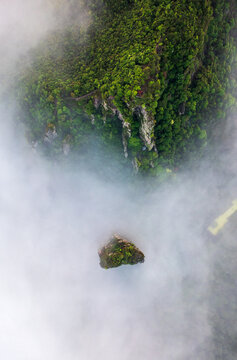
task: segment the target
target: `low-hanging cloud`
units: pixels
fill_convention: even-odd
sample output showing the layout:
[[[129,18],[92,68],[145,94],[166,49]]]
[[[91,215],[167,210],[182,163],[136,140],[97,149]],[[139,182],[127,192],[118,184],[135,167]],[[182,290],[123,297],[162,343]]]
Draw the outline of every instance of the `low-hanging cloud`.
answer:
[[[228,174],[237,175],[234,160],[236,153],[234,146],[220,157],[220,168],[212,160],[206,159],[193,170],[179,175],[174,182],[145,191],[143,186],[133,178],[106,179],[84,164],[77,163],[70,167],[47,162],[31,149],[24,139],[23,131],[15,122],[14,106],[1,102],[0,107],[0,280],[1,287],[0,308],[0,358],[11,360],[58,360],[93,359],[180,360],[192,359],[209,360],[218,358],[216,348],[219,335],[215,335],[213,322],[222,329],[223,323],[213,316],[217,311],[210,289],[216,289],[214,285],[218,281],[213,274],[213,269],[223,249],[209,239],[206,229],[221,207],[224,197],[227,205],[234,192],[233,178]],[[37,44],[51,27],[54,15],[45,2],[24,0],[20,5],[16,0],[10,5],[3,1],[0,6],[5,16],[1,16],[0,37],[8,55],[3,61],[14,74],[14,65],[21,55]],[[97,251],[114,232],[118,232],[132,240],[146,254],[145,263],[135,266],[125,266],[107,271],[100,268]],[[217,305],[225,312],[224,297]],[[227,349],[229,359],[234,359],[236,354]],[[7,32],[10,27],[9,42],[5,41]],[[223,175],[221,169],[227,170]],[[16,43],[20,48],[15,50]],[[227,130],[226,139],[230,136]],[[223,191],[223,183],[227,184]]]
[[[23,64],[30,63],[30,59],[27,55],[30,50],[36,47],[39,42],[45,39],[48,34],[53,31],[61,30],[69,25],[71,19],[78,25],[86,27],[90,17],[86,15],[81,0],[72,0],[68,1],[60,0],[25,0],[21,1],[17,0],[1,0],[0,5],[0,41],[1,45],[0,52],[1,63],[0,76],[1,90],[4,90],[13,80],[16,71],[16,67],[22,66],[18,59],[24,57]]]

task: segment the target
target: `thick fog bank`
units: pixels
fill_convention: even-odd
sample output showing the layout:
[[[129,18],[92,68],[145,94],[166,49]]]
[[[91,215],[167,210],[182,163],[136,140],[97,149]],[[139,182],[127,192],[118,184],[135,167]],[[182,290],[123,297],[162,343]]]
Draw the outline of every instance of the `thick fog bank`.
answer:
[[[162,359],[215,359],[213,339],[213,313],[212,282],[214,265],[213,254],[218,253],[219,243],[213,244],[208,235],[207,228],[223,205],[223,194],[220,186],[225,179],[232,183],[233,179],[224,175],[220,179],[220,170],[205,161],[194,170],[178,176],[172,184],[144,192],[144,187],[131,178],[117,181],[106,180],[78,163],[66,170],[44,160],[28,146],[23,137],[19,135],[17,142],[11,114],[1,107],[1,128],[0,225],[1,237],[0,266],[1,294],[0,357],[11,359],[121,359],[153,359],[158,356]],[[135,242],[146,255],[145,263],[133,267],[127,266],[107,271],[100,268],[97,251],[109,238],[113,232],[119,232]]]
[[[10,130],[1,129],[1,140],[0,213],[1,245],[0,258],[1,298],[0,303],[2,315],[0,327],[0,354],[2,358],[14,359],[122,359],[153,359],[157,356],[163,359],[187,359],[195,355],[202,359],[207,359],[211,335],[207,313],[207,295],[208,263],[205,239],[202,234],[205,221],[203,210],[206,206],[206,191],[190,181],[145,195],[139,186],[131,193],[126,183],[107,182],[98,178],[95,173],[80,169],[79,165],[67,173],[53,165],[47,164],[35,154],[20,144],[15,144]],[[119,232],[133,240],[146,254],[145,264],[132,267],[128,266],[106,271],[99,267],[98,249],[113,232]],[[11,115],[1,112],[1,119],[5,121]]]
[[[30,359],[120,359],[152,360],[158,356],[163,360],[175,359],[218,359],[217,350],[232,359],[226,340],[234,342],[235,327],[230,320],[235,317],[235,306],[229,306],[234,296],[233,280],[236,263],[230,256],[230,251],[236,251],[232,237],[224,238],[225,246],[208,235],[207,228],[217,215],[224,211],[226,205],[231,204],[234,182],[232,176],[234,170],[230,152],[226,155],[221,151],[223,158],[218,166],[207,160],[200,164],[191,172],[180,174],[173,183],[147,191],[133,178],[116,181],[107,180],[78,163],[66,169],[41,158],[26,143],[20,129],[16,131],[13,112],[6,106],[1,106],[0,151],[1,164],[0,181],[0,275],[1,291],[0,356],[9,360]],[[145,263],[131,267],[127,266],[107,271],[100,268],[97,251],[109,238],[113,232],[118,232],[135,242],[146,255]],[[228,266],[228,302],[221,289],[226,288],[226,278],[221,278]],[[222,174],[220,166],[227,171]],[[101,167],[105,166],[102,158]]]

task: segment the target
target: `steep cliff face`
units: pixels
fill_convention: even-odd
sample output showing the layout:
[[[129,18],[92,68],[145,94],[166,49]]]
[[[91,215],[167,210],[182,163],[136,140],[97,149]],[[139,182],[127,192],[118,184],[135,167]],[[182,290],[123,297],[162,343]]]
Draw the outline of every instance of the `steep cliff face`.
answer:
[[[140,129],[139,127],[140,136],[146,148],[150,151],[153,149],[156,149],[155,141],[154,137],[155,119],[152,113],[150,113],[145,109],[147,108],[141,107],[140,106],[135,108],[135,111],[139,114],[140,122]]]
[[[85,3],[86,10],[90,16],[90,21],[86,30],[75,25],[49,36],[48,41],[40,46],[34,56],[34,66],[23,74],[18,87],[18,95],[29,130],[31,140],[43,143],[50,124],[55,127],[57,137],[53,143],[57,152],[65,153],[65,143],[68,155],[69,149],[83,151],[88,136],[93,133],[107,148],[121,153],[136,170],[155,174],[163,166],[176,167],[188,152],[200,152],[216,124],[225,118],[227,109],[236,105],[233,89],[236,83],[229,75],[233,69],[236,56],[236,46],[234,38],[234,32],[236,28],[236,6],[234,1],[218,0],[214,2],[207,0],[180,1],[157,0],[121,0],[116,2],[96,0]]]

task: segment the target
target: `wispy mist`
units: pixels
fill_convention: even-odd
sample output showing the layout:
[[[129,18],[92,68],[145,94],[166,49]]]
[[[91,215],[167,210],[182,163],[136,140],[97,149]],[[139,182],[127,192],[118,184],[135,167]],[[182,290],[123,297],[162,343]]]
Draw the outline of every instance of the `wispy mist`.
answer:
[[[224,296],[217,305],[212,295],[217,296],[215,283],[222,284],[215,276],[215,267],[223,252],[221,245],[208,236],[207,227],[219,213],[234,197],[236,168],[235,164],[236,150],[233,138],[228,147],[223,146],[191,171],[178,175],[174,182],[145,192],[143,186],[132,177],[111,181],[100,176],[89,167],[76,163],[70,168],[47,162],[31,149],[24,138],[23,132],[15,123],[14,105],[0,104],[0,279],[0,358],[10,360],[56,360],[93,359],[178,360],[193,359],[208,360],[226,358],[217,356],[218,328],[221,332],[224,325],[217,315],[219,310],[223,313],[223,319],[227,313]],[[52,8],[43,1],[2,2],[0,6],[1,21],[0,30],[1,48],[5,55],[1,57],[2,69],[7,67],[13,74],[16,61],[42,38],[54,23]],[[137,266],[128,266],[106,271],[99,267],[98,249],[116,231],[132,240],[146,254],[145,263]],[[236,252],[234,244],[230,241],[224,250],[228,256],[229,247]],[[227,345],[228,359],[235,359],[236,353],[230,351]],[[230,282],[233,276],[231,266],[228,271]],[[227,128],[223,145],[227,138],[231,141]],[[235,126],[232,118],[229,127]],[[233,316],[234,307],[229,309]],[[222,262],[228,264],[228,257]]]
[[[21,1],[17,0],[11,0],[10,2],[6,0],[1,0],[0,5],[0,40],[1,44],[0,53],[1,63],[0,76],[1,86],[7,87],[15,74],[16,69],[20,64],[19,59],[24,56],[24,63],[31,61],[27,55],[28,51],[36,47],[38,43],[44,39],[51,32],[55,30],[61,30],[72,22],[81,25],[86,26],[89,20],[89,16],[85,14],[80,0],[76,1],[72,0],[68,1],[52,0],[25,0]]]
[[[28,155],[19,160],[14,153],[4,151],[6,161],[2,163],[1,190],[1,261],[0,270],[3,293],[1,304],[5,314],[1,324],[3,335],[1,339],[6,349],[2,355],[13,352],[10,359],[22,358],[71,359],[78,358],[129,359],[132,355],[137,359],[153,359],[156,353],[164,359],[182,359],[190,356],[201,348],[205,347],[210,335],[208,323],[206,298],[208,271],[207,253],[201,233],[204,221],[202,217],[197,222],[192,212],[201,210],[195,203],[203,198],[201,189],[195,189],[194,197],[190,198],[190,191],[179,185],[143,196],[141,187],[131,194],[124,183],[110,184],[98,179],[95,174],[79,169],[66,174],[60,169],[51,169],[34,155]],[[146,260],[143,265],[106,271],[99,268],[98,248],[117,230],[131,238],[145,252]],[[0,345],[0,353],[5,348]]]

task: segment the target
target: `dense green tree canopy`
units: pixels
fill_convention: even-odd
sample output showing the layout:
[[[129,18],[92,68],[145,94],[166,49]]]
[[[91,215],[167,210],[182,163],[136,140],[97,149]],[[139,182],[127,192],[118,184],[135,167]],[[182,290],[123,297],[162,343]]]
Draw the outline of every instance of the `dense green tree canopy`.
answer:
[[[45,134],[53,127],[57,133],[52,146],[53,152],[60,152],[66,144],[82,153],[92,134],[99,139],[108,149],[113,148],[132,161],[135,168],[156,174],[163,166],[175,167],[190,153],[200,154],[214,127],[226,117],[226,110],[236,105],[233,89],[236,87],[236,80],[230,76],[236,61],[236,44],[233,34],[236,27],[236,5],[234,0],[141,0],[122,0],[118,1],[106,0],[92,0],[85,4],[90,14],[90,22],[87,28],[74,25],[53,34],[34,52],[34,64],[21,77],[18,87],[18,94],[31,140],[45,143]]]

